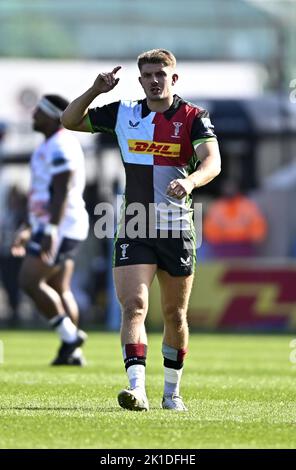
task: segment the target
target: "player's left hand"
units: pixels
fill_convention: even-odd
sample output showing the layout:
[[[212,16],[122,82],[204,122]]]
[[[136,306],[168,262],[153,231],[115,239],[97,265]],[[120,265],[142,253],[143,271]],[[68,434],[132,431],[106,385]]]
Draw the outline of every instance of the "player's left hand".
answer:
[[[167,195],[177,199],[181,199],[190,194],[194,188],[194,185],[192,181],[188,179],[184,178],[185,179],[176,179],[170,182],[167,189]]]

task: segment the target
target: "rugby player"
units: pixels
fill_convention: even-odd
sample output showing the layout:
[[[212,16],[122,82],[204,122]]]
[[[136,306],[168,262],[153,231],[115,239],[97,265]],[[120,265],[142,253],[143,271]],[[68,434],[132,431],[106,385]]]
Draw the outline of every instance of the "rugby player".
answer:
[[[193,281],[196,251],[191,208],[191,194],[193,190],[207,184],[220,173],[220,155],[216,137],[207,111],[184,100],[173,92],[178,78],[176,71],[176,59],[169,50],[155,49],[141,54],[138,58],[139,80],[147,98],[136,101],[119,101],[100,107],[88,108],[96,97],[113,89],[119,82],[117,74],[121,67],[117,66],[111,72],[100,73],[91,87],[83,94],[72,102],[63,113],[62,122],[65,127],[76,131],[95,132],[110,132],[116,134],[126,172],[125,206],[115,241],[114,262],[114,276],[117,294],[122,310],[121,340],[124,360],[130,387],[122,390],[118,396],[120,407],[137,411],[149,410],[149,405],[145,388],[145,369],[147,350],[147,337],[145,329],[145,320],[148,308],[149,289],[153,280],[157,275],[161,292],[161,306],[164,323],[162,351],[164,362],[164,386],[162,407],[169,410],[186,411],[186,407],[180,395],[180,384],[188,342],[187,308]],[[128,231],[132,210],[144,207],[147,215],[139,221],[140,231],[145,228],[143,236],[134,237]]]
[[[61,114],[69,103],[64,98],[57,95],[45,95],[40,100],[33,113],[33,129],[44,134],[45,138],[31,156],[31,188],[29,196],[28,222],[17,231],[11,252],[17,257],[26,254],[20,273],[20,283],[22,288],[33,300],[39,311],[59,334],[61,341],[61,345],[52,365],[84,365],[84,358],[80,349],[86,338],[86,334],[77,328],[79,314],[77,304],[71,290],[71,280],[75,265],[75,257],[82,241],[88,236],[88,216],[82,196],[85,184],[85,171],[84,156],[79,142],[69,131],[62,128],[60,121]]]

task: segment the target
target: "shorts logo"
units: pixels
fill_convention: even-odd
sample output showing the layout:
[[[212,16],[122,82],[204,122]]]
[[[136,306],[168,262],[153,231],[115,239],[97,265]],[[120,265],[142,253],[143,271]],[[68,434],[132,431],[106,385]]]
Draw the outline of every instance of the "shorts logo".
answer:
[[[180,138],[180,129],[183,124],[182,122],[173,122],[174,128],[174,135],[173,135],[170,137],[176,138]]]
[[[172,157],[176,158],[180,156],[180,148],[181,148],[180,144],[159,142],[140,140],[128,139],[129,151],[130,153],[147,154],[151,154],[155,156]]]
[[[130,244],[121,244],[120,246],[122,251],[120,259],[121,260],[129,259],[130,258],[126,256],[126,252],[129,245]]]
[[[181,265],[183,266],[187,266],[187,267],[191,265],[191,256],[187,256],[189,257],[185,260],[185,259],[181,257],[180,259],[181,261]]]

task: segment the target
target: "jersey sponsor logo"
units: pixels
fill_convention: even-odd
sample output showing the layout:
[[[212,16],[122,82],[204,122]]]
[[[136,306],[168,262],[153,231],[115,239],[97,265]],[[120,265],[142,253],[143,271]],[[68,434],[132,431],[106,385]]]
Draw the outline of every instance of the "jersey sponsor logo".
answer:
[[[174,135],[173,135],[170,137],[176,138],[180,138],[180,129],[183,124],[182,122],[173,122],[174,128]]]
[[[140,123],[140,121],[138,121],[134,123],[130,120],[129,121],[129,128],[137,128]]]
[[[173,143],[159,142],[142,140],[128,139],[129,151],[130,153],[147,154],[151,154],[156,156],[171,157],[176,158],[180,156],[180,151],[181,145]]]

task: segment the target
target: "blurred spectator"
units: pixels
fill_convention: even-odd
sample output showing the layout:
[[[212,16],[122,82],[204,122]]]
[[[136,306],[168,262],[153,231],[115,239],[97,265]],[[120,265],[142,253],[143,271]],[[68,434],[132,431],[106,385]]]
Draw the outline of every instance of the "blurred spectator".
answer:
[[[225,180],[222,186],[221,193],[221,198],[214,202],[209,209],[204,221],[204,236],[209,245],[211,255],[214,257],[239,257],[252,256],[256,255],[258,244],[265,239],[267,231],[267,226],[265,218],[255,203],[247,197],[239,192],[239,187],[235,181]]]
[[[21,266],[22,260],[11,255],[11,247],[17,227],[23,223],[26,217],[26,197],[17,187],[13,186],[8,192],[5,207],[0,217],[0,278],[2,282],[2,286],[6,292],[11,312],[11,315],[9,321],[10,326],[16,326],[19,320],[19,309],[21,293],[18,283],[18,274]]]

